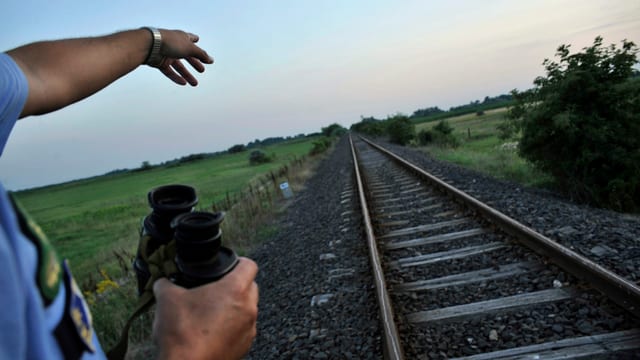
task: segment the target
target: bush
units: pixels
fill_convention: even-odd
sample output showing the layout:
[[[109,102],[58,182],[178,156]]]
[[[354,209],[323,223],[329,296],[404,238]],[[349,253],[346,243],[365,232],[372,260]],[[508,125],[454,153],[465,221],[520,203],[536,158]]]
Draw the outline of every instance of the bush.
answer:
[[[439,131],[433,131],[433,143],[440,147],[444,147],[455,148],[459,146],[460,142],[457,137],[450,133],[445,134]]]
[[[272,161],[272,158],[267,155],[264,151],[260,150],[255,150],[251,152],[249,157],[249,161],[251,165],[257,165],[270,162]]]
[[[497,125],[496,128],[498,133],[498,137],[499,139],[504,141],[516,138],[519,134],[517,131],[519,130],[514,127],[512,122],[508,121],[504,121]]]
[[[382,120],[377,119],[373,117],[361,117],[361,121],[352,125],[350,128],[351,130],[372,136],[383,136],[386,132],[386,123]]]
[[[419,145],[427,145],[432,144],[441,147],[450,147],[454,148],[459,146],[459,141],[457,137],[453,133],[454,128],[450,126],[446,120],[442,120],[430,130],[422,130],[418,133],[417,138]]]
[[[331,139],[327,137],[323,137],[311,143],[313,144],[312,148],[309,152],[309,155],[313,156],[316,155],[320,154],[324,152],[330,147],[331,143]]]
[[[427,145],[433,142],[433,135],[432,131],[428,130],[422,130],[417,134],[417,138],[419,145]]]
[[[444,135],[447,135],[452,134],[453,130],[454,130],[452,126],[450,126],[448,122],[446,120],[442,120],[435,126],[434,126],[433,130],[440,133]]]
[[[620,50],[614,45],[602,47],[602,38],[597,37],[593,45],[576,54],[569,55],[569,45],[560,46],[556,54],[560,59],[558,63],[548,60],[543,61],[547,75],[534,80],[534,88],[524,92],[513,91],[517,102],[509,113],[510,127],[522,132],[519,149],[520,155],[530,161],[538,168],[552,175],[559,187],[574,199],[625,211],[638,211],[640,207],[640,114],[640,78],[633,78],[638,49],[633,43],[625,40]]]
[[[390,142],[395,143],[401,145],[405,145],[409,143],[415,136],[415,129],[413,124],[407,116],[403,115],[397,115],[389,119],[388,118],[387,130],[389,137]]]

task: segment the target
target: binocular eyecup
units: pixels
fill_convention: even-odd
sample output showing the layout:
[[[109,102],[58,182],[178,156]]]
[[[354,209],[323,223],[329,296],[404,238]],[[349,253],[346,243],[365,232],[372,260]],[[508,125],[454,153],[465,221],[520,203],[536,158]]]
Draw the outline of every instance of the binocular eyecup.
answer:
[[[166,185],[151,190],[148,194],[148,202],[153,211],[143,220],[143,228],[155,241],[159,242],[158,246],[167,243],[172,239],[173,233],[171,226],[171,221],[177,216],[181,214],[191,212],[198,202],[198,199],[194,188],[184,185]]]
[[[152,254],[161,246],[175,240],[175,256],[173,260],[178,270],[177,274],[169,274],[172,281],[181,286],[188,288],[199,286],[219,279],[232,270],[239,261],[234,251],[222,245],[222,232],[220,225],[224,218],[224,212],[212,213],[193,210],[198,201],[195,190],[191,186],[181,185],[166,185],[151,190],[148,194],[148,199],[152,212],[143,219],[140,235],[140,241],[137,254],[133,264],[138,282],[138,291],[141,295],[151,275],[147,261]]]

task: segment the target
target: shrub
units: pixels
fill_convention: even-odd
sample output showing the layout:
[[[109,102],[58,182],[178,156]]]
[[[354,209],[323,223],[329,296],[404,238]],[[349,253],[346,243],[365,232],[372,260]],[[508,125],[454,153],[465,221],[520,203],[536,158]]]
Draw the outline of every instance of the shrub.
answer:
[[[380,120],[373,117],[361,117],[361,121],[352,125],[350,128],[351,130],[372,136],[383,136],[386,132],[386,122]]]
[[[251,165],[257,165],[270,162],[273,160],[263,151],[261,150],[255,150],[251,152],[249,157],[249,161]]]
[[[536,167],[552,175],[558,186],[574,199],[625,211],[637,211],[640,207],[640,114],[640,78],[633,78],[638,49],[632,42],[624,40],[621,50],[614,45],[602,47],[602,38],[597,37],[592,46],[578,53],[569,55],[569,45],[562,45],[557,50],[556,56],[560,58],[559,62],[545,60],[546,77],[539,77],[534,80],[534,88],[524,92],[513,91],[517,102],[508,115],[514,129],[522,131],[519,150],[521,156],[532,162]]]
[[[460,142],[457,137],[450,133],[445,134],[438,131],[433,131],[433,143],[438,146],[443,147],[455,148],[459,146]]]
[[[320,154],[324,152],[330,147],[331,143],[331,139],[327,137],[323,137],[311,143],[313,145],[308,154],[312,156]]]
[[[415,136],[415,129],[413,124],[407,116],[403,115],[397,115],[389,119],[388,118],[387,131],[389,136],[389,140],[393,143],[401,145],[405,145],[409,143]]]
[[[442,120],[435,126],[434,126],[433,130],[440,133],[444,135],[448,135],[452,133],[454,129],[449,124],[446,120]]]
[[[441,147],[450,147],[454,148],[459,146],[459,141],[457,137],[453,133],[454,128],[450,126],[446,120],[442,120],[430,130],[423,130],[419,132],[417,137],[419,145],[425,145],[432,144]]]
[[[513,139],[517,137],[519,133],[518,134],[518,129],[517,129],[513,126],[513,122],[508,121],[504,121],[497,125],[496,128],[498,133],[498,137],[500,140],[504,140]]]
[[[432,131],[428,130],[422,130],[417,134],[417,138],[419,145],[427,145],[433,142],[433,135]]]

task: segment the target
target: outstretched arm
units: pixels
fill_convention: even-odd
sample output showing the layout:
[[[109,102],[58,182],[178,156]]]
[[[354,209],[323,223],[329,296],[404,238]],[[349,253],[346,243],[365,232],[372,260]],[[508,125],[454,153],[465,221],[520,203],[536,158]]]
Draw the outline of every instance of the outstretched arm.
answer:
[[[153,42],[152,32],[145,28],[134,30],[124,31],[109,35],[98,37],[39,42],[26,45],[7,52],[24,72],[29,84],[29,94],[21,117],[51,112],[85,98],[95,93],[136,68],[144,62],[148,55]],[[162,73],[178,84],[183,85],[188,83],[193,86],[197,85],[197,81],[180,60],[185,59],[197,72],[204,72],[204,64],[213,64],[213,59],[202,49],[195,44],[200,39],[196,35],[177,30],[161,29],[162,43],[160,50],[163,60],[158,66]]]

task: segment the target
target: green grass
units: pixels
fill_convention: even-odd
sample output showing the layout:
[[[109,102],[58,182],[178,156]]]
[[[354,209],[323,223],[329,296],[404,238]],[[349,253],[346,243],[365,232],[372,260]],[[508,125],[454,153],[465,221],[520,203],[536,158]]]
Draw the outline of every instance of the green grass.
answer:
[[[498,138],[497,126],[502,123],[506,114],[506,108],[488,110],[481,117],[474,114],[469,114],[446,119],[450,126],[454,128],[453,134],[460,140],[460,146],[456,148],[443,148],[435,146],[429,146],[425,149],[436,158],[442,160],[452,162],[498,178],[517,182],[527,186],[547,186],[551,181],[550,177],[534,169],[530,163],[519,157],[516,151],[501,148],[505,141]],[[416,132],[433,128],[439,122],[429,122],[416,125]]]
[[[499,110],[512,105],[513,101],[501,101],[498,103],[494,103],[482,105],[478,105],[473,107],[454,110],[451,110],[444,112],[423,117],[418,117],[411,119],[415,124],[419,124],[427,122],[435,122],[444,119],[455,117],[460,117],[470,115],[475,115],[476,112],[481,111],[488,113],[495,110]]]
[[[249,151],[166,167],[157,167],[144,171],[104,176],[36,189],[17,192],[17,197],[37,223],[41,226],[62,257],[69,259],[75,275],[81,284],[100,268],[117,269],[113,254],[114,250],[123,249],[134,252],[138,239],[138,230],[141,220],[149,211],[146,195],[149,190],[158,186],[174,183],[187,184],[196,188],[199,198],[198,208],[210,210],[212,204],[230,194],[237,193],[244,189],[250,181],[260,175],[279,168],[295,159],[306,155],[312,147],[312,138],[283,143],[262,148],[268,155],[276,155],[273,162],[251,167],[248,161]]]
[[[147,201],[147,191],[158,186],[174,183],[187,184],[196,188],[199,199],[198,209],[211,211],[213,204],[221,205],[228,198],[241,199],[229,209],[223,206],[227,214],[223,223],[224,243],[241,255],[251,250],[252,246],[272,236],[277,229],[271,219],[287,202],[278,202],[279,189],[274,185],[286,179],[294,191],[301,189],[321,157],[307,157],[305,161],[298,161],[307,155],[317,138],[295,140],[260,148],[274,158],[273,162],[255,166],[248,165],[250,150],[241,153],[221,155],[214,158],[173,165],[157,167],[148,170],[103,176],[19,192],[15,195],[48,236],[62,257],[69,259],[75,277],[81,286],[90,305],[96,331],[105,351],[115,345],[127,320],[137,306],[137,286],[131,263],[137,247],[140,222],[150,211]],[[129,345],[129,359],[145,359],[152,357],[154,346],[150,339],[153,314],[146,313],[135,322],[130,332]],[[277,175],[286,164],[288,171],[282,176]],[[270,173],[276,174],[275,183]],[[249,184],[253,184],[248,194]]]

